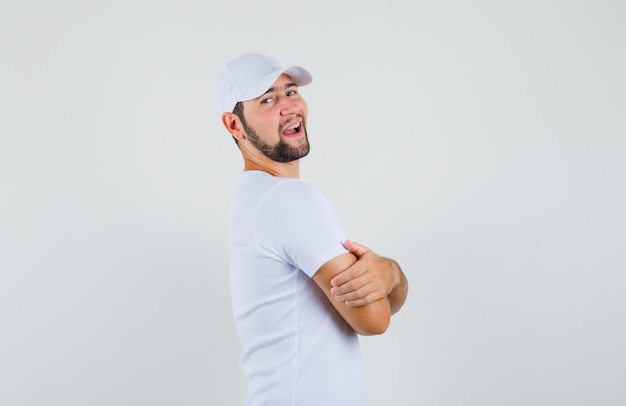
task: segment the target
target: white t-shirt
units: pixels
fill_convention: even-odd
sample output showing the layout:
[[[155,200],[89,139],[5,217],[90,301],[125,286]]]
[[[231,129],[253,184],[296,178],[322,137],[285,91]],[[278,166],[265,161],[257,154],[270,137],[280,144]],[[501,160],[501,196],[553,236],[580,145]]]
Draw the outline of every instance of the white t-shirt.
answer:
[[[235,324],[243,349],[239,365],[249,382],[247,406],[333,406],[364,406],[364,378],[358,336],[336,311],[324,294],[311,278],[324,263],[346,251],[342,244],[345,237],[326,199],[312,186],[298,179],[274,177],[260,171],[245,171],[240,177],[230,209],[229,238],[232,301]]]

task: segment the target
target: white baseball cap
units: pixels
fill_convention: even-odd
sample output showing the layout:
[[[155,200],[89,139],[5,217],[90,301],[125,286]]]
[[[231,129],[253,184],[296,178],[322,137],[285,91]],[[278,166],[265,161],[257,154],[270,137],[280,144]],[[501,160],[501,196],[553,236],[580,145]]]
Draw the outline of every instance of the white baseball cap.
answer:
[[[226,64],[218,79],[216,89],[216,102],[221,113],[233,111],[237,102],[249,100],[259,97],[269,89],[279,76],[283,73],[289,75],[297,86],[303,86],[312,82],[312,76],[306,69],[295,65],[283,66],[275,59],[266,55],[250,53],[239,56]]]

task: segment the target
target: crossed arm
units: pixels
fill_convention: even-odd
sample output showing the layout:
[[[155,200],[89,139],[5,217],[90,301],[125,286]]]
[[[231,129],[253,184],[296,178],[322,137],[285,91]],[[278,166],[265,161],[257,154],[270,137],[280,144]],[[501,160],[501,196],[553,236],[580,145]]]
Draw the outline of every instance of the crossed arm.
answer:
[[[396,313],[404,304],[408,291],[408,282],[399,265],[393,260],[379,256],[367,248],[359,244],[348,240],[344,244],[350,252],[331,259],[316,272],[313,279],[324,292],[329,300],[340,314],[355,331],[362,335],[384,334],[389,324],[391,315]]]

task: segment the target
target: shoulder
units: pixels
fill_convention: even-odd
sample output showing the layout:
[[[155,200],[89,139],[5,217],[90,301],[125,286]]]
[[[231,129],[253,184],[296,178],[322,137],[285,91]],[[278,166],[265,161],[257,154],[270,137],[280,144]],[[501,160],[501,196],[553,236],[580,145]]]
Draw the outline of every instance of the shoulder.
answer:
[[[321,194],[313,185],[307,182],[300,179],[292,178],[275,178],[274,185],[271,189],[271,192],[278,193],[297,193],[301,194],[312,195]]]
[[[281,206],[289,201],[296,199],[304,201],[308,201],[312,199],[316,201],[325,199],[317,189],[310,184],[299,179],[293,178],[285,178],[275,177],[260,171],[246,171],[241,174],[237,181],[232,201],[251,208],[256,206],[257,208],[267,203]]]
[[[319,190],[309,183],[298,179],[287,178],[278,180],[268,187],[264,195],[261,200],[261,205],[270,208],[278,208],[285,209],[301,207],[328,207],[328,202],[324,195]]]

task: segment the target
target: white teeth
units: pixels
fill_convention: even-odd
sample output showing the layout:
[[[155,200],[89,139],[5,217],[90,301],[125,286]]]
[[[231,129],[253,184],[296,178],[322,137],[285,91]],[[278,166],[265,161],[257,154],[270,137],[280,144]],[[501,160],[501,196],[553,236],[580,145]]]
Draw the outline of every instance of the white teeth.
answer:
[[[294,125],[290,127],[288,128],[293,130],[296,129],[300,126],[300,123]]]

